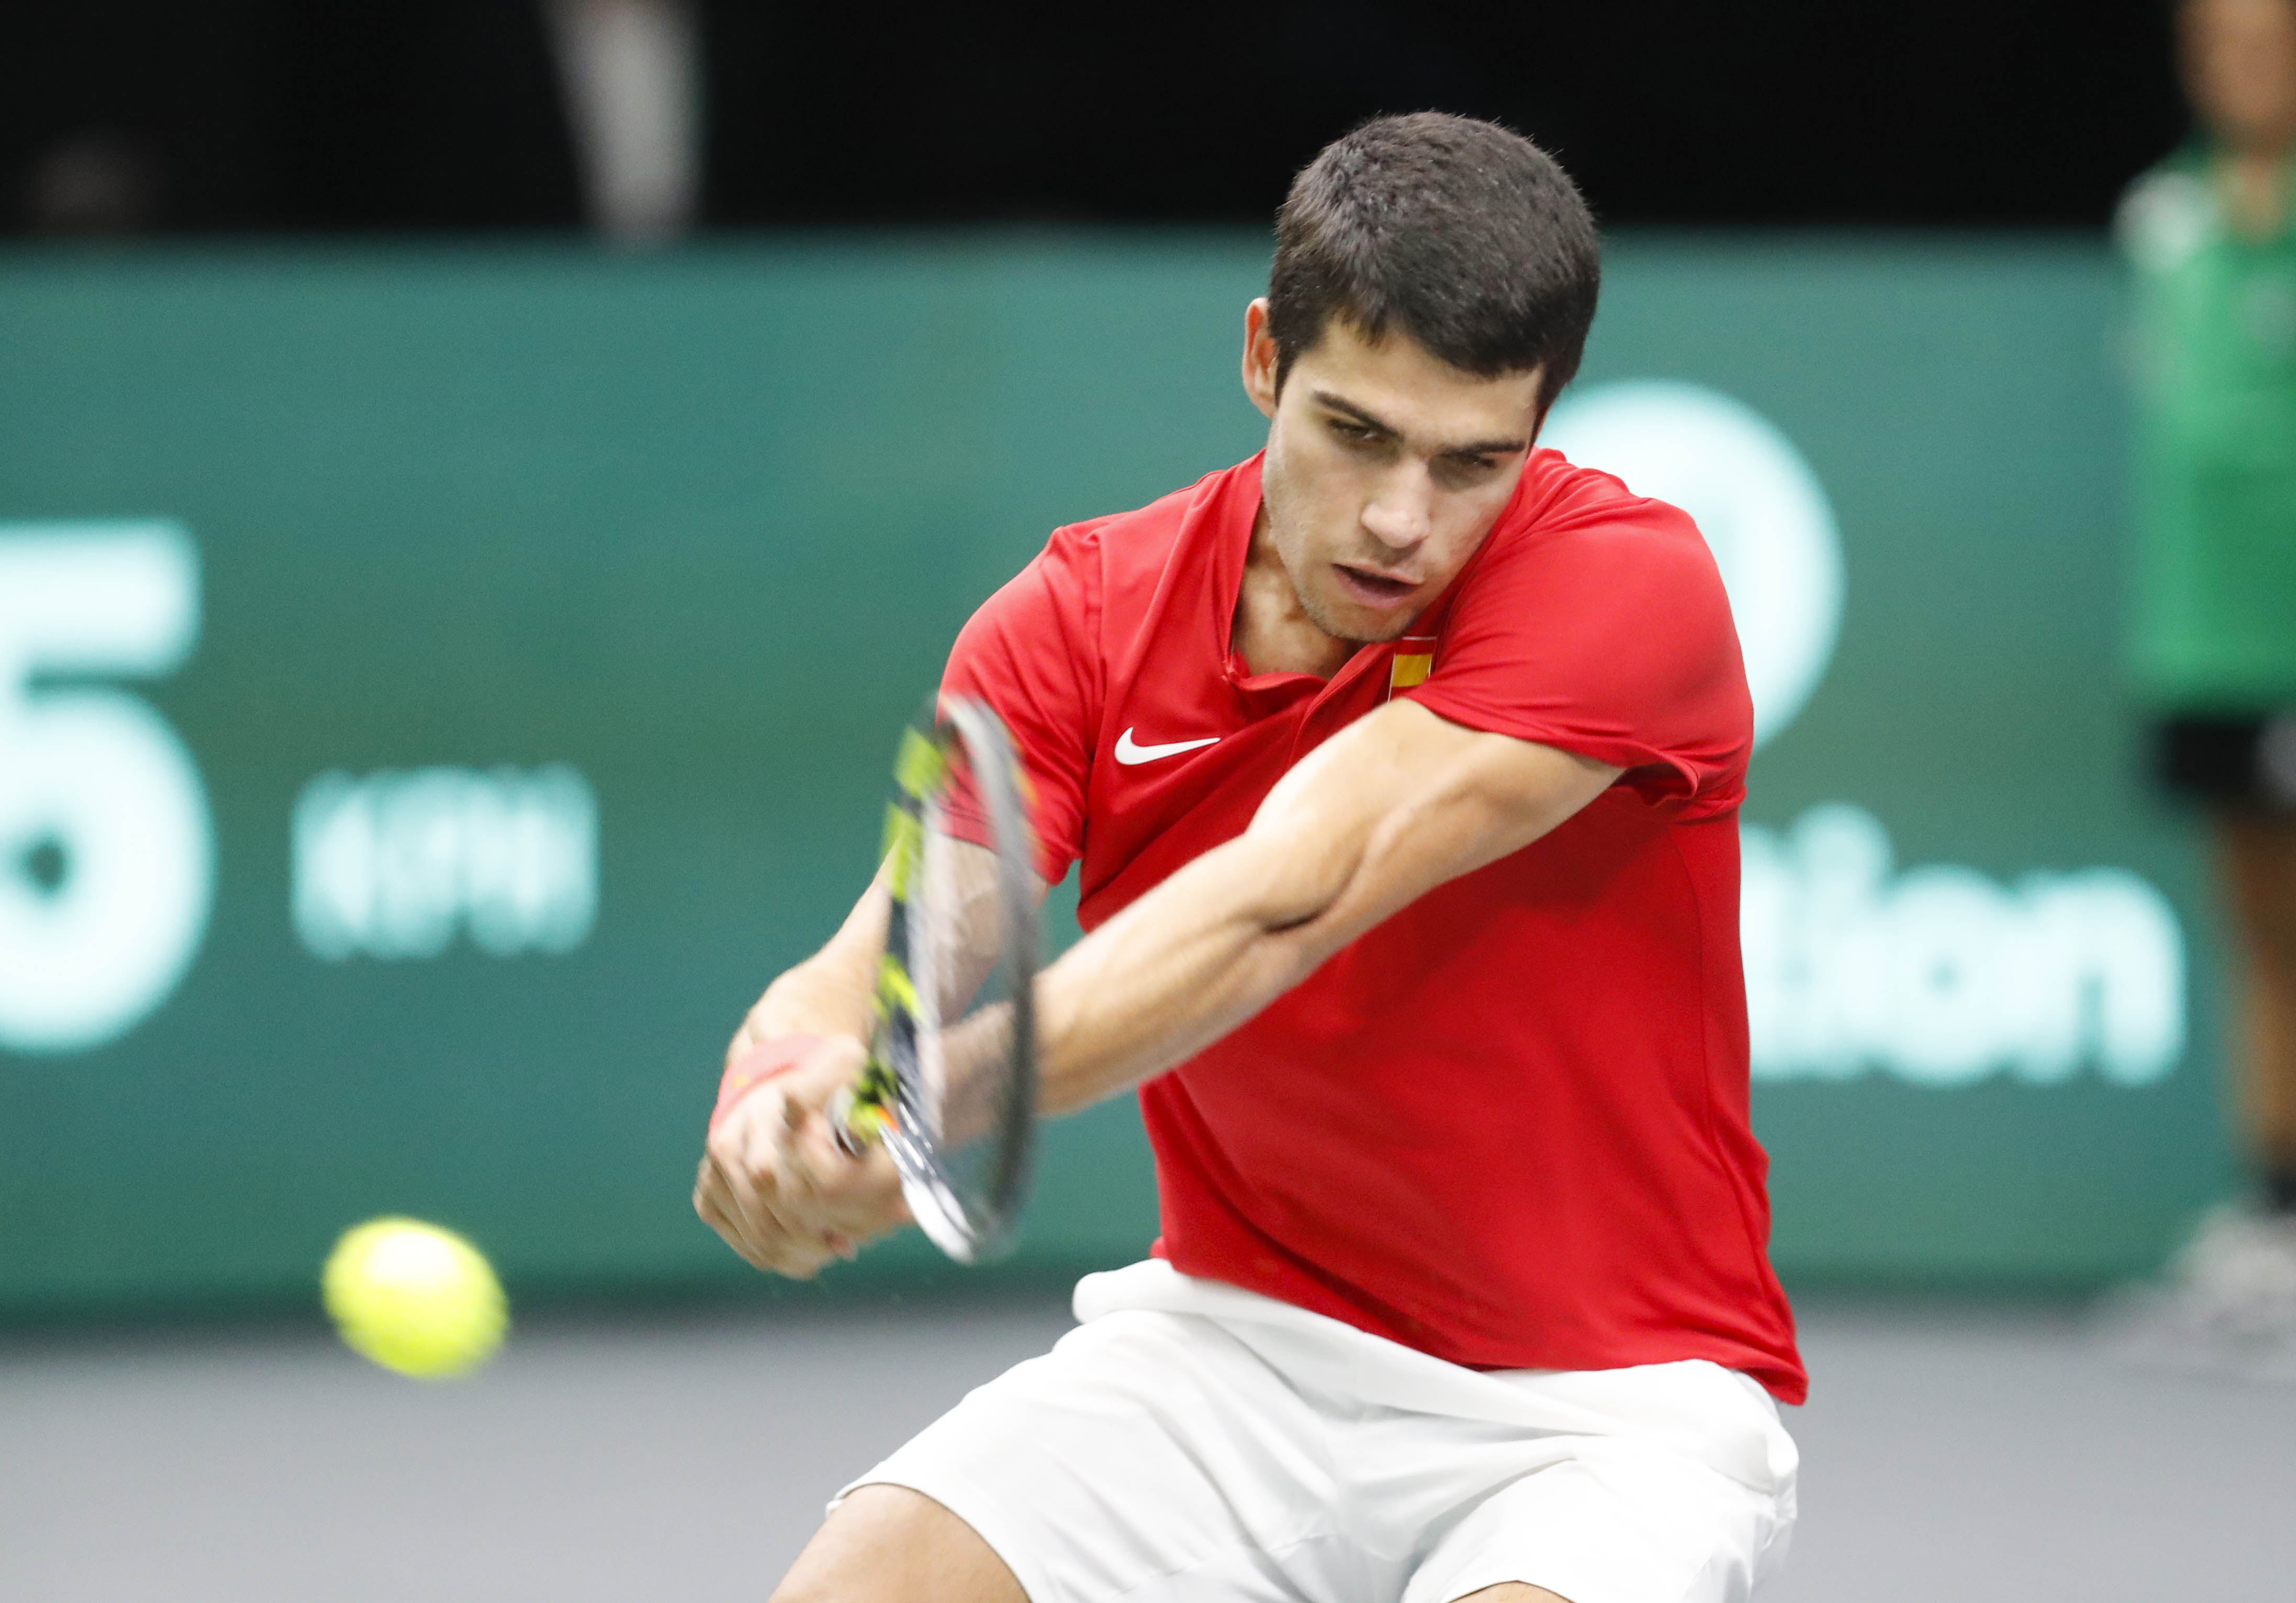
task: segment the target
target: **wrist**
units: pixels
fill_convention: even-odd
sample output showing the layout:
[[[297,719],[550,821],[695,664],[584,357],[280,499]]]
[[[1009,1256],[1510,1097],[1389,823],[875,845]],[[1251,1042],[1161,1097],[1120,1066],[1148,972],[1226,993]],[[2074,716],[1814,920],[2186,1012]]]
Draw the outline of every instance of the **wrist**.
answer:
[[[807,1032],[791,1032],[762,1040],[734,1056],[725,1070],[708,1129],[713,1133],[744,1097],[762,1085],[795,1071],[824,1043],[824,1037]]]

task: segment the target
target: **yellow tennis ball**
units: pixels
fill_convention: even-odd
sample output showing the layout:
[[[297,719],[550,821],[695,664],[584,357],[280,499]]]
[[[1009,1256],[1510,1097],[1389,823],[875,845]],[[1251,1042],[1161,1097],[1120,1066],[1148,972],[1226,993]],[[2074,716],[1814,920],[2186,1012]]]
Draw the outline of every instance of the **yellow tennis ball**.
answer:
[[[414,1219],[385,1216],[353,1228],[340,1239],[322,1270],[323,1301],[348,1345],[381,1366],[414,1377],[438,1378],[463,1374],[483,1361],[499,1347],[508,1324],[507,1301],[491,1266],[477,1248],[459,1234]]]

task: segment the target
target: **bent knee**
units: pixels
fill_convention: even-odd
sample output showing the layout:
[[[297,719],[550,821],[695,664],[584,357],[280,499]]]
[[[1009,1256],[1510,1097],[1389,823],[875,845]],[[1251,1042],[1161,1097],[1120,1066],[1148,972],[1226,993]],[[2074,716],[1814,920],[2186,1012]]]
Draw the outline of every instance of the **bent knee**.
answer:
[[[1026,1594],[1005,1564],[970,1525],[942,1504],[907,1487],[877,1483],[858,1488],[833,1510],[772,1595],[772,1603],[1027,1603]]]

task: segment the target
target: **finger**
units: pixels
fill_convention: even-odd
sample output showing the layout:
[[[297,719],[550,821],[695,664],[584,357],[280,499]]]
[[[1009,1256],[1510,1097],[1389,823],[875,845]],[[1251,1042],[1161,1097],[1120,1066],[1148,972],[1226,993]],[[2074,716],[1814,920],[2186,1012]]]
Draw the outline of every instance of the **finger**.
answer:
[[[832,1123],[824,1119],[797,1132],[792,1142],[798,1164],[814,1189],[820,1218],[834,1233],[865,1238],[898,1226],[908,1218],[898,1169],[882,1143],[873,1142],[857,1154],[850,1152],[838,1140]]]
[[[742,1163],[714,1161],[712,1166],[725,1193],[724,1208],[748,1250],[745,1254],[762,1267],[805,1278],[835,1255],[819,1223],[800,1200],[788,1196],[785,1175],[779,1164],[755,1170]]]
[[[800,1198],[791,1199],[786,1181],[787,1160],[774,1139],[759,1139],[782,1122],[783,1088],[761,1088],[754,1105],[741,1106],[709,1139],[697,1183],[697,1207],[706,1207],[705,1218],[740,1255],[758,1268],[805,1278],[834,1257],[836,1250]]]
[[[827,1119],[792,1099],[783,1103],[777,1118],[763,1122],[758,1134],[770,1143],[772,1160],[789,1208],[817,1225],[822,1224],[825,1205],[820,1163],[816,1161],[808,1132],[816,1126],[826,1127]]]
[[[833,1116],[816,1105],[827,1097],[802,1094],[802,1081],[762,1089],[754,1100],[741,1106],[710,1139],[709,1151],[723,1183],[721,1207],[750,1248],[745,1256],[766,1256],[776,1270],[801,1275],[857,1250],[859,1241],[889,1229],[904,1217],[897,1202],[898,1181],[882,1154],[870,1155],[884,1173],[874,1180],[836,1140]],[[845,1083],[843,1068],[832,1054],[834,1076],[811,1090]]]
[[[705,1155],[699,1167],[693,1191],[693,1204],[698,1216],[714,1229],[722,1229],[724,1218],[714,1190],[709,1161]]]
[[[753,1252],[739,1224],[729,1212],[725,1187],[706,1158],[695,1185],[694,1205],[700,1218],[741,1255],[754,1262]]]
[[[780,1092],[776,1088],[762,1088],[711,1137],[707,1150],[741,1205],[746,1209],[755,1201],[780,1213],[787,1210],[775,1206],[787,1188],[781,1156],[773,1140],[759,1136],[779,1120]]]
[[[786,1210],[776,1206],[772,1174],[750,1176],[737,1166],[718,1162],[712,1155],[708,1194],[738,1250],[758,1267],[779,1270],[789,1258],[791,1243],[803,1240],[809,1232],[788,1217]]]
[[[838,1239],[853,1242],[879,1235],[900,1222],[896,1208],[900,1185],[889,1158],[874,1147],[857,1155],[846,1151],[822,1120],[817,1120],[790,1134],[784,1161],[794,1195],[791,1202],[833,1253]]]
[[[755,1122],[749,1131],[734,1172],[752,1188],[761,1205],[769,1210],[787,1232],[802,1237],[819,1237],[824,1227],[816,1185],[795,1150],[784,1139],[785,1124],[777,1112],[773,1117]]]
[[[774,1204],[774,1178],[770,1173],[760,1176],[746,1173],[740,1165],[714,1164],[723,1199],[723,1212],[752,1255],[766,1267],[772,1267],[790,1231],[790,1222]]]
[[[760,1231],[756,1221],[745,1216],[722,1171],[713,1163],[707,1165],[705,1178],[697,1187],[698,1204],[704,1219],[742,1259],[762,1270],[775,1268],[768,1232]]]
[[[713,1229],[730,1238],[736,1232],[728,1213],[726,1188],[712,1160],[705,1154],[698,1168],[693,1194],[693,1204],[698,1215]]]

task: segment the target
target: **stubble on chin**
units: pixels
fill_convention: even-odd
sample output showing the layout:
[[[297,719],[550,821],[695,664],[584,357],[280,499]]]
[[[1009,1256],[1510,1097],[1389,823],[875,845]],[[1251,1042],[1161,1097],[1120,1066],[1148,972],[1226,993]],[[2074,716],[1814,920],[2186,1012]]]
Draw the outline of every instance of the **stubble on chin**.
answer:
[[[1355,645],[1386,644],[1405,635],[1417,617],[1416,613],[1377,624],[1346,621],[1321,597],[1311,595],[1301,588],[1295,575],[1292,585],[1300,605],[1311,623],[1328,637]]]

